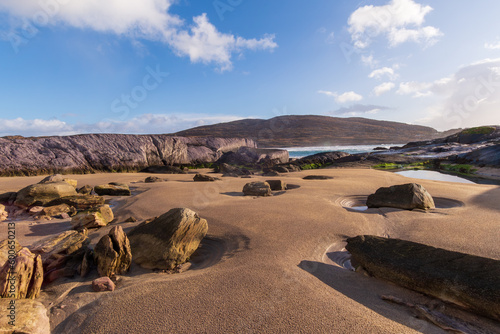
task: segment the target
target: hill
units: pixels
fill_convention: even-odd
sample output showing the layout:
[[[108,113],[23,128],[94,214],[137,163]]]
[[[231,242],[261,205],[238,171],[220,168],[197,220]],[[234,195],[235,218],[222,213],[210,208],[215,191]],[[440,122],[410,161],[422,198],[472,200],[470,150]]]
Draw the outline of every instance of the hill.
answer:
[[[396,122],[374,120],[363,118],[342,118],[325,116],[303,115],[294,115],[292,116],[279,116],[268,120],[258,119],[247,119],[230,122],[198,127],[178,132],[174,135],[194,137],[205,137],[209,136],[222,137],[247,138],[252,139],[258,143],[259,147],[293,147],[372,144],[399,144],[436,138],[441,134],[433,128]]]

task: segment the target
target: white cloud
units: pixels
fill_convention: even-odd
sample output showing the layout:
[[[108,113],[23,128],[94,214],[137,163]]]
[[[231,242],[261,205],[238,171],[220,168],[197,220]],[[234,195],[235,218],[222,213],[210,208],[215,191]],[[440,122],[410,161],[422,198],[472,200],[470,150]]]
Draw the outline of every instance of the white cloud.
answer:
[[[9,14],[11,20],[17,20],[19,27],[25,26],[25,22],[29,22],[34,28],[50,25],[62,25],[125,36],[134,40],[144,39],[164,42],[168,44],[177,55],[189,57],[192,62],[213,63],[217,64],[222,71],[232,68],[232,55],[247,50],[274,50],[277,46],[274,40],[274,35],[266,35],[260,39],[247,39],[231,34],[219,32],[215,26],[211,24],[205,14],[194,17],[192,27],[186,27],[186,23],[179,16],[168,13],[174,0],[114,0],[106,1],[94,0],[76,1],[60,0],[47,2],[35,0],[4,0],[0,5],[0,11]]]
[[[423,97],[432,95],[432,91],[429,89],[431,89],[433,85],[432,83],[410,82],[401,82],[399,88],[396,93],[400,95],[413,95],[414,98]]]
[[[380,111],[387,110],[391,109],[391,108],[384,106],[370,105],[357,104],[347,107],[343,107],[339,109],[329,113],[329,114],[334,115],[351,116],[368,115],[372,115],[376,114]]]
[[[378,62],[375,60],[374,59],[373,55],[365,56],[362,55],[361,58],[361,62],[362,60],[363,64],[368,66],[372,68],[374,68],[377,64]]]
[[[353,91],[351,91],[340,94],[336,92],[333,92],[320,90],[318,93],[334,97],[336,102],[341,104],[349,102],[354,102],[359,101],[363,99],[363,96],[358,94]]]
[[[371,78],[380,79],[385,76],[386,76],[391,80],[395,80],[398,76],[395,72],[393,68],[385,67],[378,69],[371,72],[368,77]]]
[[[105,119],[93,124],[72,124],[59,120],[49,120],[37,119],[27,120],[22,118],[12,119],[0,119],[0,136],[16,135],[29,136],[56,135],[69,135],[87,133],[112,133],[135,134],[148,134],[171,133],[198,126],[232,121],[242,119],[242,117],[229,115],[186,114],[143,114],[132,119],[123,121],[115,119]]]
[[[395,84],[391,82],[386,82],[377,86],[373,89],[373,93],[377,96],[379,96],[392,90],[395,86]]]
[[[439,99],[433,99],[432,103],[426,109],[426,117],[418,120],[419,123],[429,125],[440,129],[444,129],[485,125],[500,125],[500,58],[498,59],[486,59],[463,67],[451,76],[421,85],[429,92]],[[417,90],[418,94],[422,92]]]
[[[496,50],[500,49],[500,41],[498,41],[494,43],[485,43],[484,46],[486,49],[494,50]]]
[[[348,29],[355,46],[359,48],[365,48],[369,46],[372,41],[371,39],[380,35],[384,35],[388,40],[391,47],[409,41],[433,45],[442,34],[439,29],[431,26],[423,26],[425,20],[425,16],[433,10],[430,6],[424,6],[411,0],[391,0],[387,5],[379,6],[368,5],[359,8],[351,14],[348,20]]]

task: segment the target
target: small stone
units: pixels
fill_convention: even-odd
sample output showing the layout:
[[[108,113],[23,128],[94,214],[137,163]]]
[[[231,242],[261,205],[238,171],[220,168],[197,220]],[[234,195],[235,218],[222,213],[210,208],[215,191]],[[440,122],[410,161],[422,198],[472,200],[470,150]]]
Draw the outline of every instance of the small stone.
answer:
[[[131,216],[131,217],[128,218],[124,221],[127,222],[137,222],[137,219]]]
[[[280,180],[266,180],[266,181],[270,186],[272,191],[278,191],[287,190],[287,185],[284,181]]]
[[[105,276],[106,277],[101,277],[96,279],[92,281],[92,287],[93,291],[98,292],[110,291],[114,291],[115,289],[115,285],[111,279],[109,277]]]
[[[246,184],[243,189],[243,193],[247,196],[272,196],[272,192],[269,183],[265,182],[252,182]]]

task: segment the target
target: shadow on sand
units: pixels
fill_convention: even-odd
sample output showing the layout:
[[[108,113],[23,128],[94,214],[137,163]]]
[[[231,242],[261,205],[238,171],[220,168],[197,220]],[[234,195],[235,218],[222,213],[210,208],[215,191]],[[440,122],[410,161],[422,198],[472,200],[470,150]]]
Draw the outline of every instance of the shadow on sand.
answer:
[[[493,189],[489,190],[473,198],[471,202],[472,203],[481,207],[482,207],[495,210],[500,211],[500,186]]]

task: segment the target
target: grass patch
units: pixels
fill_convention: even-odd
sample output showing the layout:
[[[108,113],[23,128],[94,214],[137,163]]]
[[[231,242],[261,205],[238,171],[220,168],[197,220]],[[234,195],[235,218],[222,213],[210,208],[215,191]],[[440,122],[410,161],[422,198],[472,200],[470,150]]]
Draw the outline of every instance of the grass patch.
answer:
[[[446,171],[452,172],[465,175],[469,175],[474,174],[477,170],[474,166],[466,164],[458,164],[452,165],[450,164],[444,165],[445,164],[441,165],[441,169],[442,169]]]
[[[392,163],[382,163],[372,166],[372,168],[377,169],[398,169],[403,168],[403,165]]]
[[[496,130],[496,128],[487,126],[484,126],[480,127],[476,127],[464,130],[459,134],[466,135],[488,135],[492,133]]]

